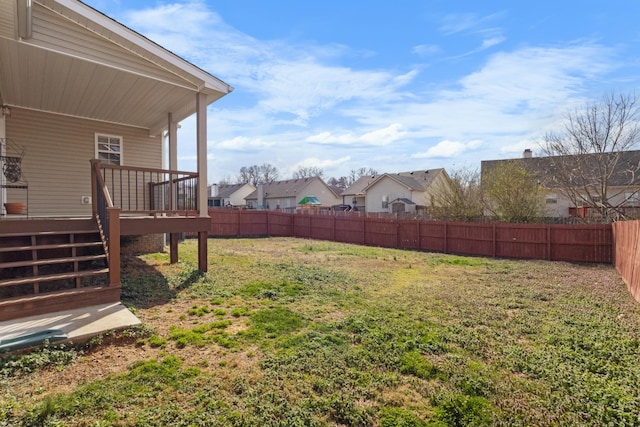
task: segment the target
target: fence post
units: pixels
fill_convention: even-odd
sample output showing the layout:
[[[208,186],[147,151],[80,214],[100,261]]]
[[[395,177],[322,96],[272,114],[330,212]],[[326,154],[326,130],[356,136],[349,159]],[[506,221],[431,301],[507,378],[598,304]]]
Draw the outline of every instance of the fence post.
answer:
[[[336,242],[336,213],[334,213],[332,217],[332,241]]]
[[[367,238],[366,240],[367,221],[368,217],[365,213],[365,215],[363,215],[363,228],[362,226],[363,232],[363,237],[362,244],[365,245],[366,245]]]
[[[493,242],[492,254],[494,258],[497,256],[497,227],[495,223],[492,224],[493,236]]]
[[[547,250],[547,260],[551,261],[551,252],[552,254],[551,247],[551,226],[549,225],[547,225],[546,230]]]
[[[444,237],[443,248],[443,252],[446,253],[448,252],[448,237],[447,228],[448,222],[445,221],[444,224]]]

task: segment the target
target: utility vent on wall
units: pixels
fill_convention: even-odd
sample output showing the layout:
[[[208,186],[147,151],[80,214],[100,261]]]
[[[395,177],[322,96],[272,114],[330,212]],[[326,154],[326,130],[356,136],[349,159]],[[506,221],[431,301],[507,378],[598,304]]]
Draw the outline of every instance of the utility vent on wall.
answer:
[[[84,204],[91,204],[91,196],[82,196],[81,199],[81,203]]]

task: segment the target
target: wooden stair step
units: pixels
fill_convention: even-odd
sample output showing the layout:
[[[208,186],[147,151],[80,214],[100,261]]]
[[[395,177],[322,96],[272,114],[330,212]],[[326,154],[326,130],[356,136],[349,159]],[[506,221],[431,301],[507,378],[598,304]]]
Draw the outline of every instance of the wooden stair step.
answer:
[[[77,272],[61,273],[48,275],[24,277],[2,280],[0,282],[0,287],[11,286],[42,282],[57,280],[63,280],[97,276],[109,273],[109,268],[104,268],[102,269],[88,270]]]
[[[101,254],[97,255],[81,256],[72,257],[56,258],[52,258],[33,260],[27,260],[12,262],[4,263],[0,263],[0,268],[7,268],[28,266],[37,265],[44,265],[77,262],[89,261],[102,259],[106,259],[106,254]]]
[[[72,296],[77,296],[85,294],[90,294],[97,291],[102,291],[112,289],[120,289],[120,287],[116,287],[103,285],[93,286],[81,288],[68,289],[43,293],[34,295],[28,295],[9,298],[0,301],[0,307],[17,303],[31,301],[42,301],[54,297],[63,295]]]
[[[23,317],[48,313],[56,312],[101,304],[120,302],[120,286],[93,286],[88,287],[69,289],[38,294],[21,296],[9,298],[0,301],[0,321],[5,321]]]
[[[96,234],[100,232],[97,228],[95,229],[84,229],[65,231],[61,230],[57,231],[28,231],[9,233],[1,233],[0,237],[29,237],[33,235],[38,236],[66,235],[92,234]]]
[[[98,246],[102,246],[102,241],[96,241],[94,242],[66,243],[53,244],[33,245],[29,245],[6,247],[0,247],[0,252],[6,252],[23,251],[32,250],[55,249],[74,248]]]

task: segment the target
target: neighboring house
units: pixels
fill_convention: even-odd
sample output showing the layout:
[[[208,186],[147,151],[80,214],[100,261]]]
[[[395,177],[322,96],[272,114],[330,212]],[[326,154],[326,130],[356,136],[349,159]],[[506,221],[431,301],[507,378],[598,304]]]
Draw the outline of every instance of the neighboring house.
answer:
[[[610,166],[615,165],[608,173],[606,203],[619,213],[637,217],[640,212],[640,150],[631,151],[573,156],[535,157],[529,149],[523,152],[523,158],[485,161],[481,161],[481,175],[504,162],[518,161],[547,191],[545,198],[546,215],[551,217],[588,216],[598,215],[598,208],[603,206],[603,202],[598,195],[602,192],[595,188],[600,186],[601,176],[598,171],[604,165]],[[570,181],[576,185],[564,185],[559,183]],[[585,173],[575,173],[571,176],[572,170],[581,170]]]
[[[4,166],[12,155],[5,147],[16,146],[25,151],[21,164],[28,188],[14,188],[5,174],[0,179],[0,208],[6,201],[23,200],[28,202],[28,219],[3,214],[0,218],[0,248],[30,248],[24,252],[0,251],[0,320],[120,300],[120,235],[140,236],[170,234],[171,262],[177,262],[177,235],[186,231],[198,232],[199,268],[206,271],[206,236],[210,227],[207,205],[207,106],[233,90],[226,83],[80,1],[72,0],[0,0],[0,161]],[[196,114],[197,170],[192,172],[177,171],[177,122]],[[92,242],[78,243],[95,234],[104,252],[91,257],[101,257],[102,269],[78,267],[89,257],[77,255]],[[59,248],[60,257],[45,262],[37,257],[53,256]],[[48,242],[57,249],[46,252],[39,241]],[[163,165],[165,142],[169,161]],[[15,269],[23,269],[24,277],[18,278]],[[61,264],[47,273],[48,264]]]
[[[321,206],[329,207],[338,204],[342,201],[337,194],[319,177],[312,177],[306,178],[277,181],[267,184],[258,184],[257,189],[246,198],[247,206],[251,208],[274,210],[294,210],[299,207],[299,203],[306,197],[313,196],[320,202]]]
[[[358,206],[358,210],[364,210],[368,212],[380,212],[395,213],[414,212],[429,205],[431,201],[431,197],[449,178],[446,172],[443,168],[429,170],[405,172],[393,174],[387,173],[379,175],[362,177],[342,193],[344,203]]]
[[[365,211],[365,189],[380,175],[364,175],[359,178],[345,190],[341,194],[343,204],[350,205],[354,209],[361,211]]]
[[[213,208],[238,207],[245,206],[246,202],[245,198],[257,189],[249,183],[244,184],[212,184],[209,189],[208,207]]]

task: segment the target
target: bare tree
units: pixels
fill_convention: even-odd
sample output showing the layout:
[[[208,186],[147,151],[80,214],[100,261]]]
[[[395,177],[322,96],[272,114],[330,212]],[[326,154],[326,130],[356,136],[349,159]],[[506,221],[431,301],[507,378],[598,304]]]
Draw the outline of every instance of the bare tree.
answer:
[[[231,176],[230,175],[226,175],[220,179],[217,184],[220,185],[231,185],[233,182],[233,180]]]
[[[552,173],[543,181],[546,186],[556,188],[576,206],[590,206],[598,209],[603,217],[611,219],[620,215],[619,207],[628,200],[629,186],[640,186],[640,153],[629,151],[635,149],[640,141],[639,110],[638,100],[635,95],[611,94],[567,115],[564,121],[564,127],[560,132],[546,134],[541,144],[543,152],[550,157]]]
[[[376,169],[370,168],[362,167],[358,169],[352,169],[350,172],[349,176],[347,178],[348,185],[351,185],[356,181],[363,176],[372,176],[380,174],[375,170]]]
[[[278,178],[278,171],[276,167],[268,163],[265,163],[260,166],[256,165],[241,167],[238,175],[236,179],[238,183],[249,183],[255,186],[255,185],[263,183],[270,183]]]
[[[269,163],[264,163],[259,167],[261,181],[264,183],[270,183],[278,179],[279,173],[276,167]]]
[[[324,174],[324,170],[321,168],[313,166],[299,166],[293,173],[293,179],[298,179],[316,177],[322,178]]]
[[[348,178],[344,176],[337,178],[331,177],[327,182],[328,185],[334,189],[339,190],[339,192],[344,191],[349,186],[348,182]]]
[[[484,212],[484,204],[479,173],[477,169],[461,168],[451,172],[449,175],[450,179],[445,181],[432,195],[429,202],[429,211],[432,218],[440,220],[459,221],[470,221],[483,216]]]
[[[482,180],[482,190],[484,195],[485,207],[502,221],[511,222],[532,222],[545,215],[544,198],[546,191],[538,182],[537,178],[532,175],[525,168],[521,159],[497,162],[490,170],[483,171]]]

